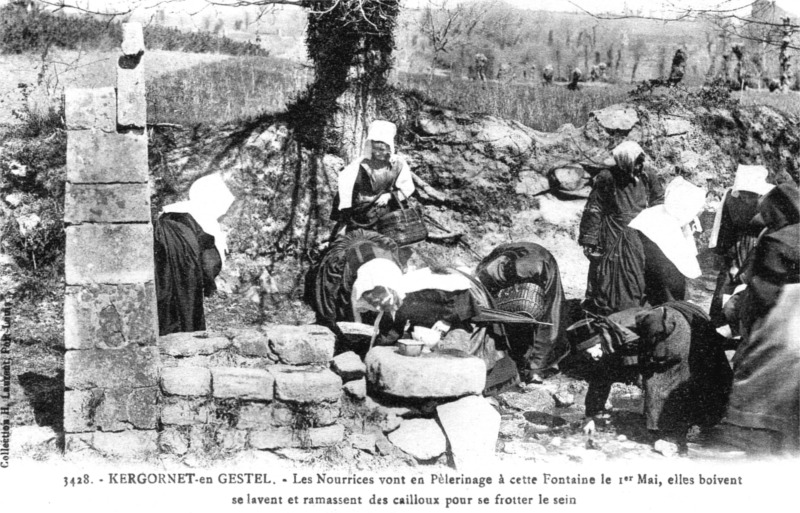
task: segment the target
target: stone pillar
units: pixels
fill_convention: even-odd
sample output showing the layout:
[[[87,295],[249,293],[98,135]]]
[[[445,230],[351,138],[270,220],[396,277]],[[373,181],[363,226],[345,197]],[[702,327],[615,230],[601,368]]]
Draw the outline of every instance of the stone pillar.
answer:
[[[157,347],[157,314],[154,282],[153,229],[150,219],[144,73],[141,58],[144,51],[141,24],[124,24],[122,51],[117,71],[117,87],[66,90],[65,113],[67,128],[67,177],[64,212],[66,229],[65,365],[64,426],[67,452],[89,450],[111,455],[139,458],[154,453],[157,447],[159,353]]]

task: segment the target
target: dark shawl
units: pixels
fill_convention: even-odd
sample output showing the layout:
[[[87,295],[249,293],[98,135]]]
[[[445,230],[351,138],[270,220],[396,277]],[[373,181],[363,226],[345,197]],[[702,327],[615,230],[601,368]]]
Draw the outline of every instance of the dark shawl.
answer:
[[[203,307],[203,296],[210,296],[216,289],[214,280],[221,270],[221,259],[214,242],[214,237],[205,233],[189,213],[165,213],[154,224],[155,278],[159,324],[159,334],[163,336],[171,333],[201,331],[206,329]]]

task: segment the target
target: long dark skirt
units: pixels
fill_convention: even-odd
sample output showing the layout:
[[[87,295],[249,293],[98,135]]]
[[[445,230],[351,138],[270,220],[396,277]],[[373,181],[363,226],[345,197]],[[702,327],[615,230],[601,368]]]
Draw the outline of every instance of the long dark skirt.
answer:
[[[214,279],[222,268],[220,256],[214,244],[214,237],[204,232],[189,213],[168,213],[161,216],[154,224],[155,278],[159,324],[159,334],[163,336],[171,333],[201,331],[206,329],[202,297],[210,295],[216,290]]]

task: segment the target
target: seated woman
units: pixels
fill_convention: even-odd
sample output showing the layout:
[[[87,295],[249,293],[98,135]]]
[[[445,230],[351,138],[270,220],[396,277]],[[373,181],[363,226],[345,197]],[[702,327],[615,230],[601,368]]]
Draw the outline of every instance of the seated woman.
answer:
[[[643,297],[652,307],[669,301],[681,301],[685,298],[686,288],[686,278],[698,278],[702,274],[696,257],[697,253],[693,232],[699,229],[700,224],[696,217],[702,209],[705,202],[706,191],[693,185],[679,176],[667,184],[664,203],[644,210],[629,223],[629,227],[638,230],[645,256],[644,282]]]
[[[640,376],[644,395],[644,410],[647,428],[655,439],[673,436],[679,443],[683,443],[689,428],[695,424],[707,430],[721,421],[725,411],[732,375],[719,338],[707,314],[697,306],[684,301],[667,302],[659,307],[615,314],[608,317],[611,322],[632,313],[635,322],[633,329],[639,340],[634,343],[632,338],[627,339],[627,348],[618,343],[607,343],[615,338],[599,336],[576,346],[576,353],[582,351],[586,358],[594,361],[588,373],[589,388],[585,402],[588,432],[594,429],[594,417],[602,414],[613,382],[636,382]]]
[[[548,323],[539,325],[508,325],[506,330],[511,346],[512,353],[524,378],[528,381],[542,383],[542,374],[549,370],[557,369],[557,364],[567,353],[569,348],[564,337],[564,295],[558,265],[552,254],[540,245],[529,242],[503,244],[495,248],[476,268],[476,276],[497,302],[498,296],[520,285],[530,284],[541,288],[543,297],[542,303],[536,312],[526,312],[537,320]]]
[[[165,206],[164,212],[154,223],[155,279],[159,325],[159,334],[163,336],[171,333],[201,331],[206,329],[202,297],[211,295],[216,289],[214,280],[219,273],[225,260],[226,245],[225,236],[217,220],[227,212],[234,198],[218,174],[203,177],[194,182],[189,191],[189,200]]]
[[[377,120],[371,123],[362,156],[351,163],[342,170],[338,178],[338,200],[331,217],[338,222],[333,234],[337,236],[357,228],[362,228],[374,230],[379,218],[385,214],[400,208],[398,201],[404,201],[414,193],[415,189],[409,165],[403,157],[395,153],[395,144],[396,126],[389,121]]]

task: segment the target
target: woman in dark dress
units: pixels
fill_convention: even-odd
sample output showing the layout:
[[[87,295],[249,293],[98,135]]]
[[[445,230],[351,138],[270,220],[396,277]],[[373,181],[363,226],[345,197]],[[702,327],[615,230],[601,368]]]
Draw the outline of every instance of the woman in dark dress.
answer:
[[[557,369],[557,363],[569,352],[564,335],[564,294],[557,262],[551,253],[541,246],[530,242],[501,244],[480,262],[476,270],[476,276],[496,300],[500,292],[516,285],[528,283],[541,287],[543,294],[543,306],[539,313],[528,312],[538,320],[549,324],[535,325],[508,325],[506,330],[515,359],[518,363],[522,375],[529,381],[541,382],[544,373],[549,369]]]
[[[644,284],[645,267],[644,250],[637,232],[628,225],[642,210],[664,202],[664,190],[653,171],[644,170],[645,153],[637,143],[626,140],[613,150],[615,165],[595,176],[593,188],[583,213],[580,225],[579,243],[590,260],[585,307],[598,313],[607,314],[644,304]]]

